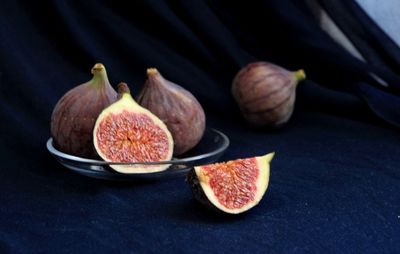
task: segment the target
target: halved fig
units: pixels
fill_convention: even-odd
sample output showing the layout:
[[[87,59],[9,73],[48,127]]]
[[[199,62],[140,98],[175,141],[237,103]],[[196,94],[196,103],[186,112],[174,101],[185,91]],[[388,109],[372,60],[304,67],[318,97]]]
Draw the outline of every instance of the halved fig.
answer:
[[[97,119],[94,129],[93,135],[94,145],[96,150],[100,157],[109,162],[152,162],[167,161],[172,158],[173,150],[173,141],[172,136],[164,123],[156,116],[146,109],[137,104],[130,94],[128,86],[124,83],[120,83],[118,86],[119,99],[108,107],[104,109]],[[160,165],[110,165],[115,170],[122,173],[146,173],[162,171],[168,168],[170,164],[164,164]]]
[[[188,180],[192,188],[192,191],[196,200],[214,210],[218,210],[230,214],[238,214],[247,211],[258,204],[267,190],[269,181],[270,171],[270,162],[275,154],[273,152],[263,156],[241,159],[195,167],[188,175]]]

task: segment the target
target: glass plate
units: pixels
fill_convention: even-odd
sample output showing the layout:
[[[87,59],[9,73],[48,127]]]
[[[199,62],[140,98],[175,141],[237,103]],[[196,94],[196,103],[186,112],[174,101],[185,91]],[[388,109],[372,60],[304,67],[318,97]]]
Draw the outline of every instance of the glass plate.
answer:
[[[52,155],[57,159],[57,161],[67,168],[80,174],[90,177],[109,180],[120,180],[125,181],[141,179],[157,179],[161,178],[185,175],[189,170],[195,166],[216,162],[229,146],[229,138],[223,133],[214,129],[206,129],[202,139],[200,141],[193,149],[178,158],[174,158],[170,161],[135,163],[121,163],[100,161],[100,160],[87,159],[71,155],[61,152],[54,148],[52,137],[47,142],[47,148]],[[113,164],[117,165],[156,165],[169,164],[170,166],[165,171],[150,173],[135,173],[125,174],[114,171],[109,165]]]

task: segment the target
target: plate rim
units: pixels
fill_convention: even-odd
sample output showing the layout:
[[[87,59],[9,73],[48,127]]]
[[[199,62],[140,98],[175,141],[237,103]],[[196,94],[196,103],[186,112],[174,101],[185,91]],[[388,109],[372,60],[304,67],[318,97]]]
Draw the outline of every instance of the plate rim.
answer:
[[[175,159],[167,161],[149,162],[110,162],[92,159],[83,158],[78,156],[75,156],[70,154],[64,153],[56,149],[53,145],[53,138],[51,137],[47,140],[46,145],[47,148],[50,153],[59,157],[65,159],[77,162],[85,163],[89,163],[95,165],[101,166],[108,165],[152,165],[175,164],[181,164],[191,162],[209,157],[214,156],[226,150],[230,146],[230,141],[227,135],[220,131],[214,128],[207,128],[206,131],[208,130],[218,134],[224,141],[222,146],[218,148],[213,151],[203,154],[184,158],[180,159]]]

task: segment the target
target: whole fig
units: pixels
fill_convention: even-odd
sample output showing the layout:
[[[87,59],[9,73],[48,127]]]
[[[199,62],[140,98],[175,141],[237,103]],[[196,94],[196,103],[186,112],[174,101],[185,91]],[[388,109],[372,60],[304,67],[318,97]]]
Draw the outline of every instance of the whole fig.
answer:
[[[93,78],[89,81],[83,84],[77,86],[67,92],[57,103],[52,113],[51,120],[51,134],[56,148],[62,152],[81,157],[88,158],[96,158],[98,157],[93,144],[93,130],[97,117],[104,108],[117,100],[117,93],[111,86],[108,79],[105,67],[101,63],[97,63],[92,69]]]
[[[174,155],[180,155],[194,147],[200,140],[204,134],[205,126],[205,114],[203,109],[195,97],[188,91],[182,87],[167,80],[154,68],[149,68],[147,71],[147,79],[142,89],[137,98],[138,103],[149,110],[161,119],[166,124],[174,139]]]
[[[290,118],[293,112],[297,85],[300,81],[305,79],[305,74],[303,70],[292,72],[274,64],[267,62],[255,62],[249,64],[241,69],[234,78],[232,86],[232,94],[238,104],[244,118],[252,125],[262,127],[279,127],[285,124]]]

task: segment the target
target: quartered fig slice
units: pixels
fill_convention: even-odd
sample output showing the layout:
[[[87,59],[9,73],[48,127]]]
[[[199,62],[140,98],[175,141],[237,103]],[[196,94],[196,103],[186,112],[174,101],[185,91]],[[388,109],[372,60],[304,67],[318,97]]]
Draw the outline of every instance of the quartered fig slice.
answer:
[[[245,212],[258,204],[262,198],[268,187],[270,172],[270,162],[275,154],[273,152],[263,156],[241,159],[195,167],[188,175],[188,180],[191,186],[195,198],[201,203],[214,210],[218,210],[230,214],[237,214]]]
[[[118,86],[119,99],[108,107],[104,109],[97,119],[94,129],[93,135],[94,145],[97,152],[105,161],[114,162],[152,162],[167,161],[172,158],[173,150],[173,141],[172,136],[164,123],[156,116],[146,109],[137,104],[130,94],[128,86],[124,83],[120,83]],[[169,164],[161,165],[110,165],[115,170],[122,173],[146,173],[162,171],[168,168]]]

